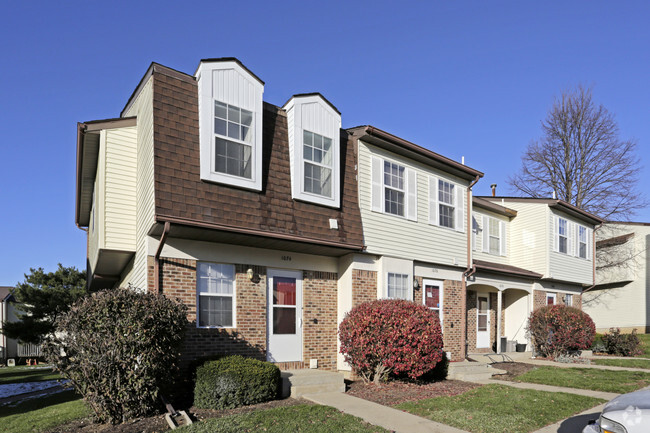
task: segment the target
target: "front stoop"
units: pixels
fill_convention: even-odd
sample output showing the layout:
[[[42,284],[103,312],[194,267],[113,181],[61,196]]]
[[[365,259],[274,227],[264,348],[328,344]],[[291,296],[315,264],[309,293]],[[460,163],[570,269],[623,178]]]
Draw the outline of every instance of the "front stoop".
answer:
[[[281,372],[282,380],[282,393],[283,397],[287,397],[298,398],[306,394],[315,394],[329,392],[345,392],[345,386],[344,377],[342,373],[312,369],[301,369],[297,370],[287,370]]]
[[[459,362],[450,363],[448,369],[448,374],[447,379],[458,380],[472,382],[488,380],[494,375],[503,374],[508,372],[493,367],[488,363],[463,361]]]

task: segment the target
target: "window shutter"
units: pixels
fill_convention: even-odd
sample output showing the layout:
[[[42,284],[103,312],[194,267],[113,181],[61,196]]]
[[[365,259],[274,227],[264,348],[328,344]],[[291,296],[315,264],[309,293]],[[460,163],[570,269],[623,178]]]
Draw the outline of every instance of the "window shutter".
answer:
[[[499,225],[500,229],[500,255],[502,256],[506,256],[507,252],[506,230],[506,224],[504,221],[500,221]]]
[[[590,261],[594,258],[592,256],[593,254],[592,246],[593,236],[593,231],[591,228],[587,228],[586,234],[587,236],[587,255],[586,259]]]
[[[417,221],[417,173],[412,169],[408,168],[405,170],[406,174],[406,214],[408,220]]]
[[[567,255],[573,256],[575,255],[574,248],[575,241],[574,236],[574,223],[571,222],[567,220]]]
[[[456,231],[460,232],[464,232],[464,219],[465,211],[464,213],[465,205],[465,188],[455,184],[454,190],[455,188],[455,227]]]
[[[488,251],[489,253],[489,218],[483,214],[482,219],[482,251],[487,253]]]
[[[478,229],[478,223],[475,216],[472,216],[472,227],[471,246],[473,251],[476,251],[476,240]]]
[[[551,226],[551,230],[553,234],[553,251],[558,252],[559,252],[559,228],[558,217],[554,215],[552,217]]]
[[[439,212],[438,199],[438,179],[434,177],[429,177],[429,224],[439,225],[438,210]]]
[[[372,162],[371,173],[372,181],[371,202],[372,200],[371,209],[374,211],[379,212],[383,212],[383,159],[373,156],[372,158]]]

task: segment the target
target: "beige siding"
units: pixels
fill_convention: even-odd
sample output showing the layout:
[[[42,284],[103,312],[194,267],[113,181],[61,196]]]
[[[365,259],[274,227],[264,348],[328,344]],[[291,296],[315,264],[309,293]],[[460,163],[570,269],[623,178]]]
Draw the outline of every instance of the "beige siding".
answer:
[[[547,243],[548,241],[549,261],[549,268],[548,277],[559,280],[588,285],[593,284],[593,262],[588,252],[587,259],[585,259],[566,254],[553,251],[554,239],[556,229],[553,224],[553,219],[555,215],[574,223],[584,225],[588,228],[592,228],[582,221],[572,218],[565,214],[553,210],[548,213],[547,225],[548,229]],[[575,243],[575,235],[572,235],[572,242]],[[590,243],[591,239],[586,239]]]
[[[131,106],[125,117],[134,116],[138,117],[137,134],[137,172],[136,195],[136,252],[133,270],[130,281],[124,281],[125,285],[130,283],[135,287],[143,290],[147,289],[147,233],[155,221],[154,182],[153,137],[153,78],[149,78],[148,82],[144,85],[136,100]]]
[[[465,216],[463,220],[464,231],[462,232],[429,224],[429,179],[430,175],[467,187],[469,183],[441,172],[437,172],[426,166],[401,157],[360,141],[359,146],[359,167],[358,176],[360,209],[363,223],[364,238],[368,253],[392,256],[406,259],[450,265],[466,266],[467,260],[467,206],[465,197],[463,205],[465,209]],[[417,222],[397,216],[372,211],[371,201],[372,189],[372,155],[393,161],[416,171],[417,175]]]
[[[99,226],[97,218],[97,199],[99,192],[99,183],[96,177],[93,194],[93,202],[91,206],[91,213],[88,230],[88,259],[92,272],[95,268],[98,256],[100,235],[99,234]],[[98,175],[102,169],[98,167]]]
[[[475,236],[473,254],[474,259],[479,260],[503,264],[509,264],[510,248],[509,218],[501,215],[483,210],[484,209],[474,208],[473,214],[473,218],[476,222],[477,230],[471,235]],[[506,251],[500,255],[483,252],[483,216],[493,218],[501,222],[505,223],[505,229]]]
[[[546,274],[548,266],[548,256],[552,245],[548,245],[548,227],[547,220],[548,208],[546,204],[536,203],[508,202],[504,205],[518,212],[517,216],[513,218],[510,224],[510,238],[509,249],[510,265],[516,266],[542,274]]]
[[[106,131],[105,202],[105,248],[118,250],[135,251],[136,247],[136,147],[137,127],[123,128]]]

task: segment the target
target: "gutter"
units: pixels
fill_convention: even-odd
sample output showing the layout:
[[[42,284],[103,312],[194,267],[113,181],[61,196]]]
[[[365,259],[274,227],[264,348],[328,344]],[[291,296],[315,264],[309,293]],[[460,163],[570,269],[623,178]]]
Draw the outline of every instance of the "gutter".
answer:
[[[477,174],[474,180],[472,181],[467,189],[467,268],[463,273],[461,282],[463,294],[461,298],[461,310],[465,320],[461,320],[461,333],[464,341],[461,342],[461,358],[467,358],[467,349],[468,345],[467,340],[468,336],[467,317],[467,278],[476,272],[476,267],[473,263],[471,245],[471,235],[472,231],[471,220],[472,216],[471,211],[472,198],[471,197],[471,189],[480,179],[481,175]]]
[[[77,123],[77,151],[76,172],[77,176],[76,183],[76,189],[75,212],[75,225],[80,229],[88,233],[88,228],[85,228],[79,225],[79,212],[80,198],[79,196],[81,188],[81,154],[82,138],[88,126],[84,123]]]
[[[593,276],[593,284],[587,288],[582,290],[581,295],[588,291],[592,290],[596,285],[596,240],[595,242],[596,231],[602,227],[605,221],[602,221],[598,226],[594,228],[592,235],[592,254]]]
[[[166,242],[168,234],[170,230],[171,225],[169,221],[165,221],[164,227],[162,235],[159,244],[158,248],[154,257],[154,289],[155,293],[162,293],[160,283],[160,257],[163,248]]]

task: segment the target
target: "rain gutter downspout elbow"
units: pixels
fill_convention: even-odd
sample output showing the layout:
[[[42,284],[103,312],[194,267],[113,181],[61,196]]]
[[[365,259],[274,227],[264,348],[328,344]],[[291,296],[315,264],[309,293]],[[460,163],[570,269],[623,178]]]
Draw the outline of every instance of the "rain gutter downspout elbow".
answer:
[[[170,230],[171,225],[169,221],[166,221],[164,225],[163,232],[160,239],[159,243],[158,248],[154,257],[154,291],[157,293],[162,293],[160,283],[160,257],[163,248],[166,242],[168,234]]]

